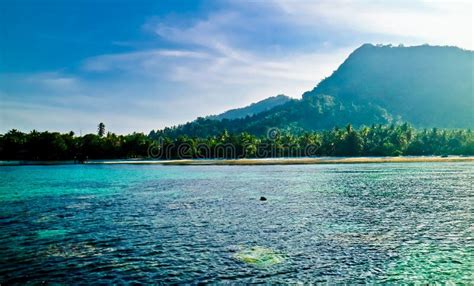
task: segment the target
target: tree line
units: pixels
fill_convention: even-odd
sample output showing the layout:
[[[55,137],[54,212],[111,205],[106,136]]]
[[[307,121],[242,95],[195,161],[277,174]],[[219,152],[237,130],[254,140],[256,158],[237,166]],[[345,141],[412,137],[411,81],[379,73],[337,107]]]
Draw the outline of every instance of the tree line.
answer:
[[[335,128],[325,131],[306,132],[298,134],[269,129],[267,136],[256,136],[246,132],[236,133],[222,132],[218,135],[204,138],[183,135],[175,137],[164,136],[158,132],[153,132],[148,135],[137,133],[126,135],[118,135],[109,132],[105,134],[105,126],[101,124],[97,134],[89,134],[77,137],[73,132],[65,133],[32,131],[28,133],[12,130],[0,136],[0,160],[73,160],[143,158],[167,159],[194,158],[251,158],[317,156],[390,156],[413,155],[474,155],[474,132],[470,130],[427,129],[417,130],[408,124],[396,125],[373,125],[356,129],[349,125],[343,128]]]

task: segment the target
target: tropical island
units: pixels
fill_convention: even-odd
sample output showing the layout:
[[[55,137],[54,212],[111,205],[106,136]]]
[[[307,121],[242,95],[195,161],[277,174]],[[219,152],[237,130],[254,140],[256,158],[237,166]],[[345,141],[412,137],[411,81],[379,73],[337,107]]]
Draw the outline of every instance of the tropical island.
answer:
[[[323,80],[312,90],[305,93],[299,100],[280,95],[240,108],[161,130],[153,130],[147,135],[140,133],[117,135],[106,131],[103,123],[98,124],[98,133],[78,136],[72,132],[66,133],[32,131],[28,133],[12,130],[0,136],[0,160],[64,160],[123,159],[132,158],[169,160],[184,159],[227,159],[330,156],[385,156],[474,155],[473,108],[474,99],[471,75],[473,52],[454,47],[424,46],[409,47],[365,44],[353,52],[330,77]]]
[[[225,159],[336,156],[383,156],[474,155],[474,133],[470,130],[448,130],[444,129],[416,130],[408,124],[387,126],[377,125],[355,129],[350,124],[344,128],[335,128],[329,131],[309,132],[300,135],[274,133],[264,137],[252,135],[248,133],[232,134],[225,131],[220,135],[206,138],[190,137],[183,135],[174,138],[166,137],[155,139],[140,133],[128,135],[102,134],[90,134],[83,136],[76,136],[72,133],[65,134],[33,131],[27,134],[12,130],[0,138],[2,147],[0,155],[1,160],[74,160],[86,155],[88,159],[122,159],[131,158],[173,160],[180,159]]]

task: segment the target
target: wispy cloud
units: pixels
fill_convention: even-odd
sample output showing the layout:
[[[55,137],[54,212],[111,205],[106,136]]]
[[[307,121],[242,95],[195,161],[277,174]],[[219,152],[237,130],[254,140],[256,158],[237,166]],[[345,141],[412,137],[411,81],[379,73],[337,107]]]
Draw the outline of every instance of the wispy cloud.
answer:
[[[138,71],[142,68],[148,69],[148,68],[157,66],[166,61],[184,60],[195,59],[201,59],[209,56],[205,53],[186,50],[172,50],[156,49],[154,50],[150,50],[127,53],[102,55],[84,60],[83,68],[87,71],[98,72],[104,72],[114,70],[130,70],[134,69]]]
[[[229,94],[231,89],[241,89],[238,97],[247,99],[251,98],[255,100],[282,92],[287,93],[291,96],[296,97],[333,71],[355,46],[337,48],[333,47],[317,51],[301,53],[267,53],[249,48],[239,41],[240,25],[254,20],[247,15],[236,12],[221,12],[208,15],[205,19],[196,21],[192,25],[183,27],[153,19],[144,25],[147,29],[163,39],[175,44],[179,44],[188,50],[179,50],[180,59],[171,59],[160,50],[156,51],[136,52],[114,55],[105,55],[86,60],[84,67],[86,70],[103,71],[126,71],[131,74],[145,74],[151,77],[160,76],[160,78],[187,84],[194,89],[192,93],[206,98],[210,90],[215,90],[216,95]],[[235,104],[235,98],[226,98]],[[199,94],[200,89],[204,89],[205,94]],[[234,36],[229,30],[237,32]],[[257,34],[262,32],[255,29]],[[327,47],[323,42],[322,47]]]
[[[27,77],[26,81],[34,84],[38,84],[44,86],[48,88],[63,90],[71,90],[77,88],[78,84],[77,78],[70,76],[64,76],[58,73],[41,73],[33,75]]]

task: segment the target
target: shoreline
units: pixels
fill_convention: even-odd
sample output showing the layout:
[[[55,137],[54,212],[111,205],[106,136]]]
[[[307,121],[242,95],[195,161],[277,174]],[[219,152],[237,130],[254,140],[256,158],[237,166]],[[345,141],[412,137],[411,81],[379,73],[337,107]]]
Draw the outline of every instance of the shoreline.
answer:
[[[249,166],[256,165],[304,165],[327,164],[359,164],[382,163],[409,163],[432,162],[474,162],[474,157],[462,157],[451,157],[332,157],[310,158],[280,158],[258,159],[234,159],[212,160],[175,160],[161,163],[164,165],[197,165],[195,166],[204,165],[245,165]]]
[[[72,161],[0,161],[0,166],[23,166],[40,165],[44,166],[59,165],[122,165],[126,164],[131,165],[159,165],[190,166],[221,165],[225,166],[236,165],[250,166],[269,165],[284,165],[339,164],[359,164],[382,163],[400,163],[443,162],[474,162],[474,156],[451,156],[447,157],[435,156],[409,156],[405,157],[321,157],[287,158],[229,159],[193,159],[171,160],[152,160],[140,159],[118,160],[106,160],[88,161],[83,164],[76,164]]]

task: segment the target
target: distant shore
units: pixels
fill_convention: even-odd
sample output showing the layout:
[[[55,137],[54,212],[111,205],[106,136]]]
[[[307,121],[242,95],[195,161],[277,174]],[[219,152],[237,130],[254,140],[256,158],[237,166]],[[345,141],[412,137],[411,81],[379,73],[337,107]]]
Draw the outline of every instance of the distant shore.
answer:
[[[474,162],[474,156],[450,156],[446,157],[436,156],[403,156],[401,157],[327,157],[283,158],[269,158],[247,159],[193,159],[171,160],[158,160],[138,159],[116,160],[96,160],[86,161],[83,165],[105,165],[122,164],[145,165],[235,165],[289,165],[312,164],[336,164],[389,163],[442,162]],[[38,165],[73,165],[74,161],[0,161],[0,166]]]
[[[312,158],[279,158],[257,159],[206,160],[174,160],[161,163],[164,165],[288,165],[311,164],[339,164],[372,163],[398,163],[421,162],[474,162],[474,157],[462,157],[458,156],[446,157],[440,157],[431,156],[427,157],[334,157]]]
[[[283,158],[269,158],[247,159],[193,159],[171,160],[128,159],[126,160],[95,160],[87,161],[82,165],[112,165],[119,164],[142,165],[189,165],[193,166],[210,165],[291,165],[314,164],[357,164],[380,163],[405,163],[428,162],[474,162],[474,156],[450,156],[446,157],[438,156],[402,156],[400,157],[327,157]],[[46,165],[73,165],[74,161],[0,161],[0,166]]]
[[[461,156],[443,157],[429,156],[423,157],[418,157],[331,157],[309,158],[276,158],[254,159],[231,159],[209,160],[173,160],[160,162],[156,162],[159,164],[168,165],[288,165],[311,164],[343,164],[366,163],[398,163],[421,162],[474,162],[474,157],[459,157]],[[135,164],[147,164],[146,161],[129,162]]]

